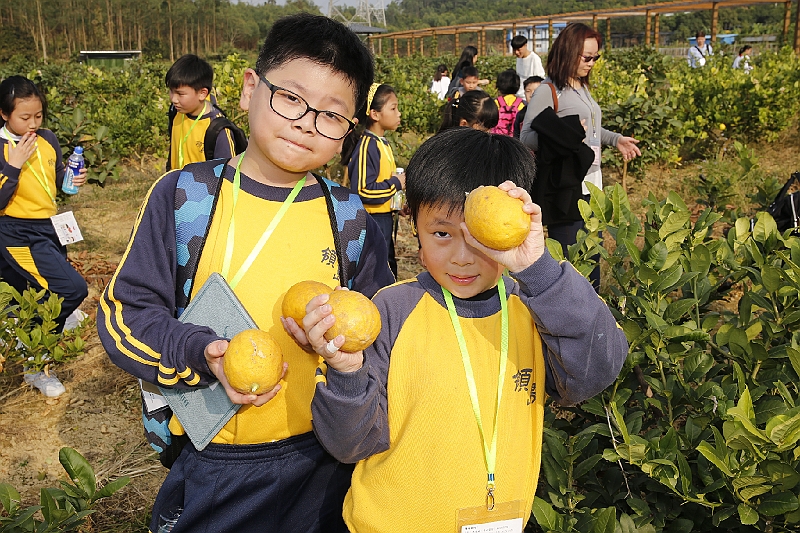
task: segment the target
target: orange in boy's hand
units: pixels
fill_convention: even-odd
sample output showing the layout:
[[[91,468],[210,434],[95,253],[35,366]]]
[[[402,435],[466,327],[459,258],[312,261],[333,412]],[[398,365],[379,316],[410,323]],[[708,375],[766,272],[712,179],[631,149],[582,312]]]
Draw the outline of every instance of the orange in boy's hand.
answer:
[[[469,231],[480,243],[489,248],[497,250],[509,250],[522,244],[529,234],[531,225],[531,216],[523,210],[523,204],[522,200],[510,197],[506,192],[494,186],[484,186],[470,192],[466,199],[464,207],[464,216],[466,225]]]
[[[328,302],[332,309],[332,313],[335,317],[335,322],[325,334],[325,338],[330,341],[339,335],[345,336],[345,343],[340,347],[341,351],[351,353],[363,350],[374,342],[381,330],[381,320],[379,311],[372,301],[360,293],[353,291],[340,290],[331,292]]]
[[[229,343],[223,362],[224,373],[231,387],[242,394],[263,394],[273,389],[280,380],[283,373],[283,356],[279,346],[268,332],[256,329],[247,329],[234,336]]]
[[[282,303],[282,316],[293,318],[298,325],[302,326],[302,321],[306,314],[306,305],[315,297],[322,294],[328,294],[334,290],[323,283],[311,280],[307,280],[295,284],[285,293]]]

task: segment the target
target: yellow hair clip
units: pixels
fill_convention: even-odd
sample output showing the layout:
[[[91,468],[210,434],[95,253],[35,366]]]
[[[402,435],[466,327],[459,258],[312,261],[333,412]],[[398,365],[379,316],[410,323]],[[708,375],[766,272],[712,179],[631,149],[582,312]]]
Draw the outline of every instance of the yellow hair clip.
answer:
[[[373,83],[370,87],[367,97],[367,114],[371,108],[372,102],[374,98],[376,92],[380,84],[377,83]]]

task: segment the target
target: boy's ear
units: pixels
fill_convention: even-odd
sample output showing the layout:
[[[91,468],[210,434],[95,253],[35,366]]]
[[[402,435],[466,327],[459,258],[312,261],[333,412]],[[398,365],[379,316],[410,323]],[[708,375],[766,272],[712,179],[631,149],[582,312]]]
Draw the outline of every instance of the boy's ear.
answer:
[[[202,97],[201,98],[201,100],[206,100],[208,97],[210,91],[206,88],[203,88],[198,91],[198,96]]]
[[[459,122],[459,126],[463,127],[465,126],[469,126],[469,124],[467,120],[463,118],[461,118]]]
[[[256,72],[252,68],[247,68],[244,73],[243,86],[240,101],[240,108],[244,111],[248,111],[252,96],[259,83],[259,78]]]

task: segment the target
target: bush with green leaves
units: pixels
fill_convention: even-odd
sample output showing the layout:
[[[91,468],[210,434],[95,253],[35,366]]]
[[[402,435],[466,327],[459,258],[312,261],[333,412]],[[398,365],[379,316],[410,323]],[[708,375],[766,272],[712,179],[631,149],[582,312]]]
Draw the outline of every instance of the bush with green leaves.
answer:
[[[64,300],[53,293],[43,290],[38,291],[32,288],[20,293],[5,282],[0,281],[0,348],[0,371],[3,363],[19,363],[32,372],[42,371],[51,364],[64,362],[82,355],[85,344],[82,336],[85,324],[59,334],[55,320],[61,312],[61,302]]]
[[[0,533],[32,533],[61,532],[65,533],[86,531],[85,526],[88,516],[96,511],[92,508],[102,499],[108,498],[129,483],[130,479],[126,475],[99,487],[92,467],[80,453],[70,447],[62,447],[59,453],[59,460],[68,476],[68,481],[60,481],[61,488],[42,488],[40,494],[40,505],[22,507],[20,493],[9,484],[0,483],[0,505],[5,512],[0,514]]]
[[[603,295],[630,343],[627,361],[616,383],[601,394],[577,406],[558,408],[546,418],[541,482],[534,508],[534,530],[561,532],[795,531],[800,523],[800,325],[800,238],[778,232],[774,220],[766,213],[758,213],[751,229],[751,219],[742,217],[731,227],[719,228],[722,215],[707,209],[695,217],[675,192],[661,200],[650,194],[641,219],[633,213],[623,189],[618,184],[603,191],[590,186],[591,200],[580,205],[589,233],[580,232],[577,244],[569,248],[572,263],[586,276],[595,266],[592,256],[600,254],[612,280]],[[601,245],[598,230],[611,237],[613,244],[606,251]],[[560,245],[548,240],[549,252],[559,258]]]

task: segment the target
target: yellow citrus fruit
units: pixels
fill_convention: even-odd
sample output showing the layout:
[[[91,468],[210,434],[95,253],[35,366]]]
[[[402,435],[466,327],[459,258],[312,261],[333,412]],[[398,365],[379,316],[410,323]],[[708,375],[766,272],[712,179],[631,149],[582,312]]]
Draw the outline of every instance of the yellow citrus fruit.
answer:
[[[345,343],[339,350],[350,353],[360,351],[372,344],[377,337],[381,329],[381,319],[377,307],[366,296],[354,291],[339,290],[331,293],[328,303],[331,307],[336,320],[332,327],[325,334],[325,339],[330,340],[341,334],[345,337]]]
[[[726,129],[726,125],[724,123],[720,123],[719,125],[719,129],[722,131],[725,131]]]
[[[333,289],[326,285],[320,282],[309,280],[300,282],[292,286],[285,294],[282,303],[282,316],[293,318],[298,325],[302,326],[302,321],[306,313],[306,307],[310,300],[319,295],[330,293]]]
[[[530,231],[531,218],[529,214],[523,211],[523,202],[519,199],[510,197],[505,191],[493,186],[485,186],[474,190],[467,196],[464,208],[465,223],[470,233],[484,246],[497,250],[508,250],[516,247],[523,243]]]
[[[262,394],[271,390],[280,381],[283,371],[283,356],[279,346],[268,332],[257,329],[248,329],[239,333],[232,338],[224,357],[223,364],[224,372],[231,387],[243,394]]]

